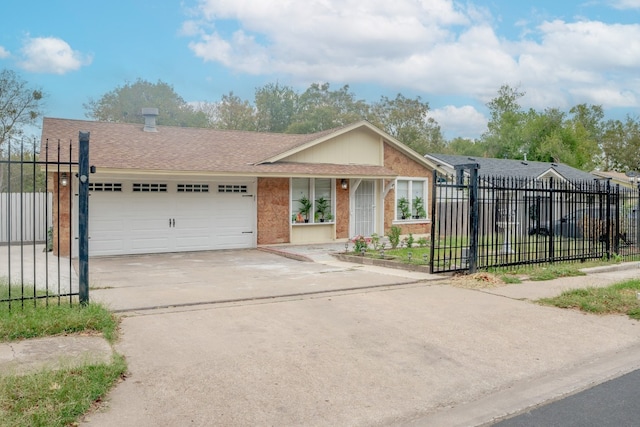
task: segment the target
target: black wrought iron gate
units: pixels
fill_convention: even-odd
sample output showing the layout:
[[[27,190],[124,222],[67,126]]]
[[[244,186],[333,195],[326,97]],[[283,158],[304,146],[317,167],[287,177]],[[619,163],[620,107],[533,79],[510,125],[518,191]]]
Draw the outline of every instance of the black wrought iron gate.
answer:
[[[0,148],[0,310],[22,307],[27,303],[37,304],[39,300],[45,304],[88,303],[88,187],[89,165],[89,134],[80,132],[78,142],[71,141],[67,143],[46,141],[42,144],[27,139],[9,140]],[[78,195],[78,224],[72,224],[74,207],[72,203],[74,194]],[[74,243],[74,229],[78,231],[76,247]],[[77,257],[79,269],[75,270],[74,261]]]

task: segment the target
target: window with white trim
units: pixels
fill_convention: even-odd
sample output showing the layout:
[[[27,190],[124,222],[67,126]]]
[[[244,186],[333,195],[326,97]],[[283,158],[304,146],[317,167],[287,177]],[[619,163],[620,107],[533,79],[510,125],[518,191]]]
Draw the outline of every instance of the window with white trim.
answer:
[[[427,219],[427,179],[405,179],[401,178],[396,180],[396,220],[414,220]]]
[[[327,178],[291,178],[291,202],[292,222],[297,223],[316,223],[329,222],[333,221],[334,215],[334,189],[335,187],[333,179]]]

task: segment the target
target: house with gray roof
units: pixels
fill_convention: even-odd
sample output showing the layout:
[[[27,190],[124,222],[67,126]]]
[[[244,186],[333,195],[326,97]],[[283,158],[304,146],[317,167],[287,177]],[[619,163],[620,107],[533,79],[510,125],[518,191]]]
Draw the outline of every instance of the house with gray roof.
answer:
[[[477,163],[480,167],[478,172],[480,176],[533,179],[541,180],[550,178],[559,179],[565,181],[579,181],[592,180],[600,177],[593,174],[559,163],[493,158],[473,157],[461,155],[431,154],[426,154],[425,158],[429,160],[435,164],[438,170],[448,175],[454,175],[456,166],[473,163]]]
[[[580,187],[584,185],[594,185],[594,181],[602,178],[590,173],[559,163],[476,157],[460,155],[428,154],[424,157],[434,163],[435,168],[442,176],[442,181],[457,182],[456,166],[475,164],[479,166],[478,172],[480,189],[479,196],[482,201],[484,226],[486,230],[493,230],[501,234],[515,236],[534,233],[540,229],[540,224],[548,222],[550,218],[560,218],[568,212],[575,211],[583,202],[583,196],[577,196]],[[441,210],[447,210],[446,203],[457,205],[461,197],[455,185],[443,185],[437,194]],[[461,220],[461,230],[466,220]],[[464,174],[468,176],[467,169]]]

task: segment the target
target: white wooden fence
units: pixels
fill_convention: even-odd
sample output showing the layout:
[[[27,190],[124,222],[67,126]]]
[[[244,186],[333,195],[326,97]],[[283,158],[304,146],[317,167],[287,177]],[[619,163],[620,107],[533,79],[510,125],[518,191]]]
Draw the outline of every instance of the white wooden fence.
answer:
[[[52,193],[0,193],[0,244],[10,242],[46,242],[48,228],[52,226]]]

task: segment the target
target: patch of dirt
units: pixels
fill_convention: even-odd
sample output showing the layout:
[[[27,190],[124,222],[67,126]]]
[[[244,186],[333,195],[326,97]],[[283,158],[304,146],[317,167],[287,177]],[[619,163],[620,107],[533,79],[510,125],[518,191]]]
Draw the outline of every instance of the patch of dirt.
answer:
[[[484,272],[474,274],[453,276],[450,283],[453,286],[461,288],[472,289],[493,288],[505,286],[507,284],[497,276]]]

